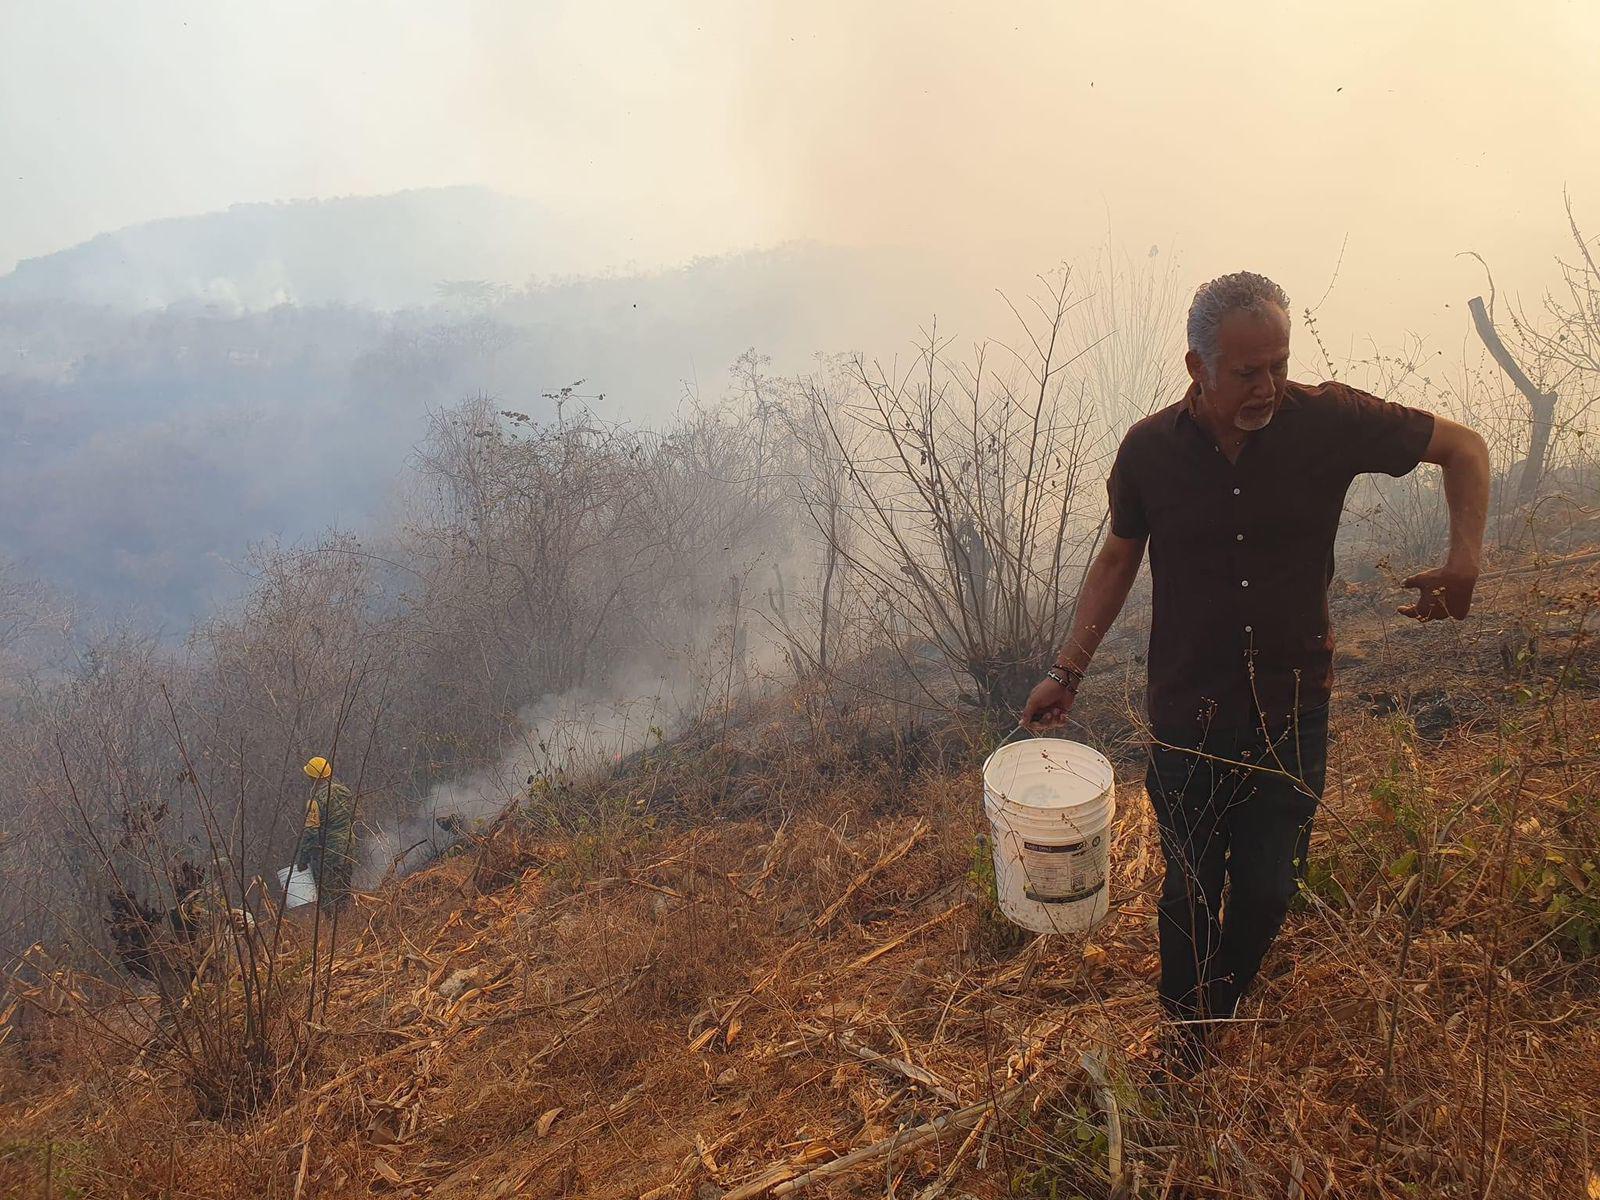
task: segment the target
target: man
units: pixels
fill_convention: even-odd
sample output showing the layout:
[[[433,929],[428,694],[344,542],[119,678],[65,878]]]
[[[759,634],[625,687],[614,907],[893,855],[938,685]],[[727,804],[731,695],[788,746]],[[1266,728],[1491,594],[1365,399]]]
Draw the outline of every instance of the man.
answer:
[[[1120,611],[1149,545],[1153,588],[1147,703],[1152,739],[1145,783],[1160,827],[1166,872],[1159,905],[1162,1004],[1175,1023],[1172,1047],[1184,1067],[1198,1064],[1212,1021],[1232,1017],[1279,928],[1304,872],[1313,815],[1323,788],[1333,645],[1327,600],[1336,534],[1346,491],[1357,474],[1380,471],[1399,477],[1423,461],[1441,465],[1451,527],[1446,564],[1403,581],[1421,596],[1398,611],[1421,621],[1466,617],[1479,568],[1489,484],[1487,447],[1477,433],[1441,417],[1383,401],[1335,381],[1312,386],[1288,381],[1290,306],[1283,289],[1261,275],[1245,272],[1217,278],[1198,289],[1188,315],[1186,363],[1192,382],[1183,400],[1133,425],[1120,446],[1108,483],[1111,533],[1085,579],[1069,641],[1024,705],[1023,724],[1036,731],[1064,723],[1093,652]]]
[[[313,781],[295,864],[297,870],[311,869],[317,888],[318,903],[339,908],[349,894],[351,877],[354,869],[353,840],[354,801],[349,790],[333,778],[331,764],[322,756],[310,758],[303,769]]]

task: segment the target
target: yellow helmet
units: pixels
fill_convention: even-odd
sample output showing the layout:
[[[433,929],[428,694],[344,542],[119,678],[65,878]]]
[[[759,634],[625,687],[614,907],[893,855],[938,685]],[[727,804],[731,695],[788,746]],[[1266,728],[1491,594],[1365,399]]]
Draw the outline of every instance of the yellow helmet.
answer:
[[[329,778],[332,773],[331,766],[324,757],[317,756],[311,758],[303,768],[306,775],[314,780],[321,780]]]

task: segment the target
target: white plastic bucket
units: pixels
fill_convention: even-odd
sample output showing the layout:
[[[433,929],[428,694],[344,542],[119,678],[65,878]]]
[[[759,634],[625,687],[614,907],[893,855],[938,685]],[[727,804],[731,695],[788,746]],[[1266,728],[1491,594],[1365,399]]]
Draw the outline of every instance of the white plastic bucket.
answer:
[[[1040,933],[1089,931],[1101,922],[1109,912],[1109,832],[1115,810],[1114,773],[1110,761],[1091,747],[1054,737],[1015,741],[996,750],[984,763],[985,811],[991,826],[998,901],[1004,916],[1021,927]]]
[[[301,870],[291,866],[280,869],[276,875],[285,895],[284,909],[295,908],[316,902],[317,892],[314,875],[309,869]]]

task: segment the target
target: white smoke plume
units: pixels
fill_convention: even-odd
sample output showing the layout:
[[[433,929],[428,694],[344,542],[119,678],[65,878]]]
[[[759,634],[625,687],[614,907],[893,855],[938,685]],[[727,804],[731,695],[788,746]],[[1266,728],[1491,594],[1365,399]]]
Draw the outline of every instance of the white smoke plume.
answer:
[[[371,887],[392,870],[402,876],[433,860],[474,827],[490,823],[513,805],[528,803],[530,788],[539,784],[582,783],[621,766],[629,756],[671,740],[711,706],[746,699],[784,668],[784,650],[769,628],[745,615],[731,640],[726,622],[698,632],[698,651],[673,655],[670,668],[630,672],[602,688],[580,688],[545,698],[519,712],[520,735],[505,747],[494,765],[435,785],[409,816],[363,831],[358,881]]]
[[[493,766],[435,785],[410,817],[370,832],[363,842],[361,878],[370,883],[380,879],[392,866],[402,875],[433,859],[459,839],[459,830],[490,823],[510,806],[528,801],[530,787],[539,782],[581,781],[615,768],[630,755],[660,743],[682,726],[681,690],[665,677],[635,680],[600,694],[584,689],[548,697],[518,714],[522,732]]]

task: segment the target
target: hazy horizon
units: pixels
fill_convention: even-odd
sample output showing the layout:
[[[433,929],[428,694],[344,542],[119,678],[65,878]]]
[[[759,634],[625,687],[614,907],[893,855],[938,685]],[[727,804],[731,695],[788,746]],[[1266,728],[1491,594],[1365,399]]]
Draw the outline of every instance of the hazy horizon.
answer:
[[[1192,282],[1244,266],[1273,275],[1299,306],[1315,305],[1339,270],[1321,319],[1335,342],[1416,334],[1445,347],[1465,334],[1461,302],[1484,289],[1482,269],[1462,252],[1483,253],[1503,289],[1537,295],[1567,239],[1561,194],[1568,187],[1580,218],[1600,210],[1600,163],[1582,150],[1600,100],[1600,9],[1545,1],[1507,10],[1486,0],[1430,6],[1220,4],[1202,12],[1166,2],[1127,12],[1083,5],[928,11],[903,4],[764,10],[727,3],[696,7],[692,19],[663,9],[597,4],[281,5],[268,21],[255,6],[179,4],[113,9],[72,1],[0,7],[0,158],[0,271],[113,229],[250,202],[373,194],[444,185],[480,184],[605,230],[611,263],[657,265],[804,238],[853,247],[896,247],[949,261],[962,287],[1005,288],[1111,237],[1123,249],[1179,251]]]
[[[808,369],[820,352],[903,357],[934,318],[958,348],[1017,332],[998,292],[1018,299],[1064,261],[1102,278],[1108,250],[1129,279],[1160,280],[1160,369],[1180,377],[1181,308],[1193,286],[1242,267],[1272,275],[1292,297],[1297,378],[1327,373],[1302,316],[1309,307],[1333,363],[1391,355],[1412,336],[1454,377],[1482,358],[1464,303],[1486,289],[1481,253],[1501,290],[1535,305],[1572,247],[1562,191],[1590,236],[1600,230],[1600,161],[1584,151],[1600,98],[1600,8],[1539,0],[1514,11],[1484,0],[1437,6],[1266,4],[980,7],[702,4],[686,14],[646,4],[356,3],[171,3],[110,7],[72,0],[47,6],[0,3],[0,416],[0,557],[89,594],[190,617],[236,586],[243,547],[266,537],[299,542],[330,526],[372,529],[430,414],[482,392],[544,416],[551,390],[585,378],[603,419],[645,425],[666,419],[687,393],[715,403],[728,391],[730,363],[752,347],[782,376]],[[450,302],[446,282],[598,277],[596,282]],[[1125,286],[1101,311],[1137,325]],[[1101,388],[1092,399],[1103,416],[1125,401]],[[63,297],[88,302],[70,313],[37,301]]]

